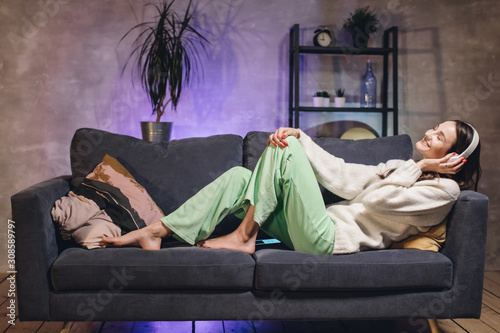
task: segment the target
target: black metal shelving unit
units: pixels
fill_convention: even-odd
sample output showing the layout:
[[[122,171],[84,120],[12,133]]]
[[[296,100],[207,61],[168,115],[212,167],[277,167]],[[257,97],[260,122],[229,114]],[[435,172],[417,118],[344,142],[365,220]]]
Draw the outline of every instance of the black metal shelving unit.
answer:
[[[387,136],[388,122],[388,116],[391,112],[393,116],[393,135],[398,135],[398,28],[394,26],[384,31],[383,42],[383,48],[368,48],[360,49],[352,47],[325,47],[301,46],[299,39],[299,24],[295,24],[290,31],[290,71],[289,94],[289,126],[299,128],[299,112],[348,112],[381,113],[382,117],[382,136]],[[300,54],[324,54],[348,56],[365,55],[383,56],[383,72],[381,98],[382,102],[382,108],[343,107],[344,108],[326,107],[300,106],[299,98],[299,86]],[[392,56],[392,106],[388,107],[389,61],[389,56]]]

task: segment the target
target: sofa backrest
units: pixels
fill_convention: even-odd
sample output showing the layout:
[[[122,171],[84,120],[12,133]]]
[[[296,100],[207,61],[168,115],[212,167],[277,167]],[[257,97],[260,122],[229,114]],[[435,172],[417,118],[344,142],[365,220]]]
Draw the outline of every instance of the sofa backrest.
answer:
[[[346,162],[370,165],[374,165],[385,162],[391,159],[400,159],[407,160],[413,157],[413,148],[411,138],[407,135],[397,135],[399,136],[384,137],[362,140],[348,140],[324,137],[312,139],[324,149],[335,156],[343,158]],[[254,169],[260,156],[265,148],[269,136],[272,132],[260,132],[254,131],[247,134],[244,140],[243,147],[243,165],[252,171]],[[320,189],[323,195],[325,204],[331,204],[342,199],[333,194],[320,185]]]
[[[348,140],[324,137],[312,139],[324,149],[335,156],[343,158],[346,162],[373,165],[385,162],[391,159],[400,159],[407,160],[412,158],[413,150],[411,139],[408,135],[396,135],[398,136],[384,137],[362,140]],[[243,162],[245,167],[253,170],[260,156],[265,148],[270,132],[258,132],[254,131],[247,134],[244,140],[243,149],[244,155]]]
[[[105,154],[115,157],[134,177],[148,192],[165,214],[170,213],[207,184],[232,167],[242,165],[242,149],[243,139],[236,135],[219,135],[203,138],[192,138],[172,141],[168,143],[151,143],[132,137],[94,129],[83,128],[76,131],[71,144],[71,166],[73,179],[71,184],[76,187],[102,160]]]
[[[117,159],[149,193],[165,214],[172,212],[204,186],[232,167],[242,165],[253,170],[266,145],[270,132],[249,132],[244,139],[236,135],[218,135],[202,138],[191,138],[172,141],[168,143],[151,143],[132,137],[89,128],[84,128],[76,131],[71,144],[72,186],[78,186],[87,175],[101,162],[103,157],[107,154]],[[315,138],[314,140],[327,151],[350,162],[374,165],[392,159],[410,159],[413,151],[411,140],[407,134],[366,140],[343,140],[335,138]],[[322,189],[326,203],[338,200]]]

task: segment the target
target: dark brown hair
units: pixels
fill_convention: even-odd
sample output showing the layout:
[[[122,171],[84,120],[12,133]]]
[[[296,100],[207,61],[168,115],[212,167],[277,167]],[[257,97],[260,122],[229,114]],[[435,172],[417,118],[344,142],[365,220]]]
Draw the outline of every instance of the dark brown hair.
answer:
[[[482,172],[480,164],[480,159],[481,143],[479,142],[478,146],[468,158],[461,171],[451,177],[453,179],[458,183],[461,189],[467,189],[477,191],[478,185]],[[450,150],[448,153],[453,152],[460,154],[467,149],[472,141],[474,133],[473,129],[466,123],[459,120],[455,120],[456,126],[457,142]]]

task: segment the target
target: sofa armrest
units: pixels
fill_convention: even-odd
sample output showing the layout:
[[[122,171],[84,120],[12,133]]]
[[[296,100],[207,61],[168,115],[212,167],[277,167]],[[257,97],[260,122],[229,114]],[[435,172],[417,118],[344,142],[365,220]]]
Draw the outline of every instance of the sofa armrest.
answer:
[[[12,196],[11,200],[13,221],[15,222],[16,256],[16,277],[18,289],[18,305],[20,320],[50,320],[49,303],[49,297],[51,285],[50,278],[50,269],[59,252],[56,236],[57,231],[51,215],[51,210],[56,200],[70,191],[70,176],[64,176],[42,182],[26,189]]]
[[[448,218],[446,240],[441,252],[452,260],[454,269],[452,292],[452,318],[479,318],[481,312],[485,259],[486,239],[488,212],[489,200],[485,195],[471,191],[462,191]]]

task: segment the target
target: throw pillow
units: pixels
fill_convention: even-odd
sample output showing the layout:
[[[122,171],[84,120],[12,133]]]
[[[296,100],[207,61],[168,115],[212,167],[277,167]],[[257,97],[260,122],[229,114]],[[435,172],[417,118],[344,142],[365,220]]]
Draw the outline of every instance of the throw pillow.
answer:
[[[72,238],[79,244],[88,249],[99,248],[104,246],[101,241],[103,236],[111,236],[116,237],[121,235],[121,230],[104,211],[99,208],[95,202],[82,196],[79,196],[70,191],[68,195],[60,198],[55,203],[51,211],[53,220],[59,224],[59,230],[63,239],[68,240]]]
[[[442,245],[445,241],[446,235],[446,219],[445,221],[433,227],[426,232],[411,236],[404,240],[392,244],[391,248],[396,249],[417,249],[430,251],[437,252],[441,249]]]
[[[86,197],[95,201],[100,208],[105,210],[114,222],[119,225],[124,233],[141,228],[154,222],[165,216],[162,211],[156,204],[143,186],[139,184],[126,168],[116,159],[106,154],[100,164],[98,164],[90,174],[86,176],[81,185],[75,189],[75,193]]]

